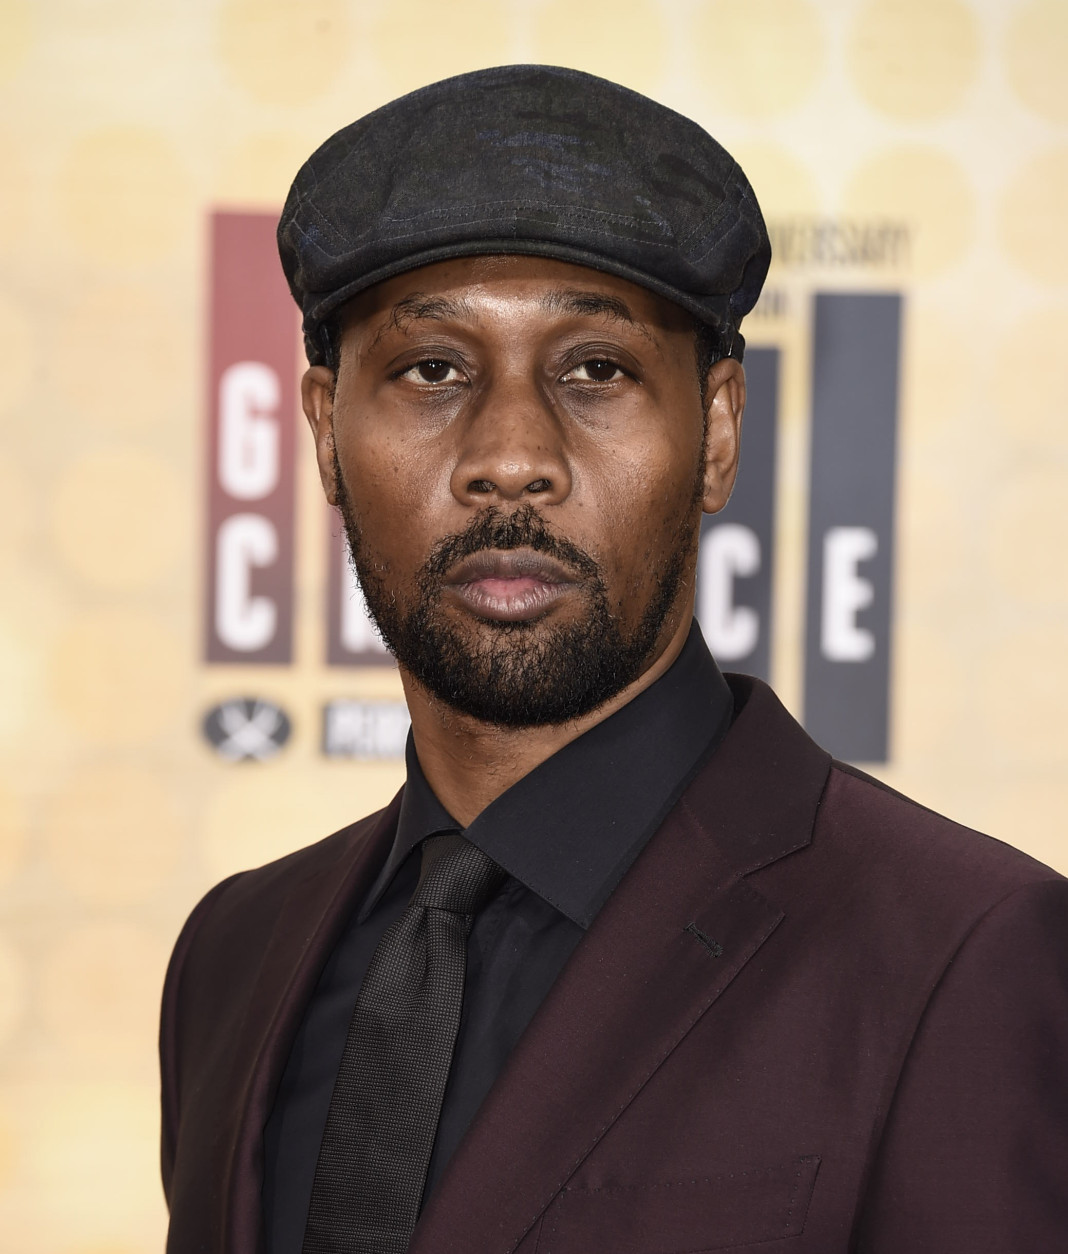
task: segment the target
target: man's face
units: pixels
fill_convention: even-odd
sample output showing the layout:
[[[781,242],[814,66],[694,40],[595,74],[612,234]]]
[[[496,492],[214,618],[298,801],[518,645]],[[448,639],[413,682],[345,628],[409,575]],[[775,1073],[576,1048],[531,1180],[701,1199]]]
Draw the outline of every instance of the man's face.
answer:
[[[327,495],[341,510],[369,609],[403,669],[441,701],[479,719],[508,726],[543,725],[580,717],[621,691],[655,660],[691,614],[700,510],[721,508],[733,482],[744,381],[735,362],[714,366],[705,411],[696,366],[692,319],[678,307],[623,279],[554,260],[508,256],[461,259],[428,266],[382,283],[356,299],[346,313],[336,383],[322,366],[308,371],[303,388]]]

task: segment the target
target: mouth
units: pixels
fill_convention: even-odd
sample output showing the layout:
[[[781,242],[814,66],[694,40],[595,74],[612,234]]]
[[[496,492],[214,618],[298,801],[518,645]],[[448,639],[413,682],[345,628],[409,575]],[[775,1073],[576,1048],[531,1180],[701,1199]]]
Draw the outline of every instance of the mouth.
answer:
[[[524,622],[539,618],[573,593],[577,587],[575,577],[562,563],[531,549],[484,550],[464,559],[451,569],[445,581],[445,591],[449,597],[480,618],[504,622]]]

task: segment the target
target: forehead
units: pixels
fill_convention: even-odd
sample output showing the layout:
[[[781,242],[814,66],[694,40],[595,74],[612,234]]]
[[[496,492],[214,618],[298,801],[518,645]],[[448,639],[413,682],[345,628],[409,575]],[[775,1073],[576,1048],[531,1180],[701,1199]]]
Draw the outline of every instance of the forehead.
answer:
[[[344,311],[342,325],[346,331],[359,325],[371,328],[393,321],[400,329],[421,317],[478,321],[495,313],[519,311],[549,324],[554,320],[586,317],[629,322],[644,330],[692,332],[693,316],[678,305],[645,288],[620,277],[580,265],[551,258],[506,254],[457,258],[413,269],[372,287],[349,302]]]

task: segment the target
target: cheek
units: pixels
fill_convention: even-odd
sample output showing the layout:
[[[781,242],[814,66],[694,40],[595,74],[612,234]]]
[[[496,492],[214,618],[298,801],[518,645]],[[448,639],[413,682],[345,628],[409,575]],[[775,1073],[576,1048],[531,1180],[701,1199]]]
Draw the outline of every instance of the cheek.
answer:
[[[425,560],[431,533],[430,504],[435,495],[434,480],[439,477],[440,459],[378,425],[351,421],[337,435],[338,460],[355,519],[367,550],[384,568],[413,568]]]
[[[591,501],[590,510],[597,520],[599,560],[621,602],[653,586],[660,571],[691,530],[699,525],[700,505],[693,500],[700,465],[700,446],[692,440],[678,444],[658,437],[603,456],[588,474]]]

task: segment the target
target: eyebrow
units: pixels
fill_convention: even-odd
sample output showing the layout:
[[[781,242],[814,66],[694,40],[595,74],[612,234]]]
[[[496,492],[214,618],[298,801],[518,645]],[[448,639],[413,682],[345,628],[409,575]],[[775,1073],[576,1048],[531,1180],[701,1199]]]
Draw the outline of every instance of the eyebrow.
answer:
[[[655,338],[644,324],[634,316],[630,308],[622,298],[595,291],[572,288],[552,290],[543,297],[541,304],[548,312],[586,316],[603,316],[622,323],[656,345]]]
[[[413,292],[395,303],[369,346],[368,351],[372,351],[390,330],[404,331],[411,322],[422,320],[434,320],[438,321],[472,319],[473,312],[467,302]]]
[[[628,305],[620,298],[593,291],[587,291],[579,289],[560,289],[548,292],[541,301],[542,307],[548,312],[591,316],[602,315],[636,326],[636,321]]]

